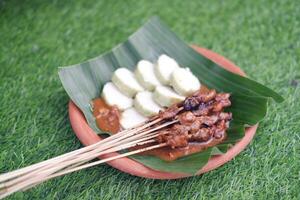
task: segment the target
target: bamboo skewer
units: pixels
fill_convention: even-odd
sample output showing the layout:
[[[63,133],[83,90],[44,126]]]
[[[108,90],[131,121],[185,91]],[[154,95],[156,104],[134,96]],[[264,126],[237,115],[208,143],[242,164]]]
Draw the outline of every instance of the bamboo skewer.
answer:
[[[73,169],[75,167],[81,166],[81,165],[85,163],[80,163],[78,164],[77,164],[65,169],[64,171],[58,172],[60,174],[53,175],[55,174],[51,175],[51,178],[56,178],[54,177],[61,176],[59,175],[65,171]],[[138,143],[137,145],[143,145],[153,143],[157,140],[151,139],[153,140],[150,140],[143,142]],[[41,182],[36,183],[33,185],[31,185],[22,189],[23,191],[31,188],[37,185],[42,182],[44,181],[39,181]]]
[[[152,138],[156,137],[158,135],[157,134],[141,139],[137,140],[135,143],[135,141],[124,145],[118,146],[117,147],[106,150],[96,155],[95,156],[95,157],[109,153],[110,153],[128,148],[138,145],[141,145],[138,143],[142,142],[142,144],[146,144],[152,142],[156,142]],[[31,178],[40,174],[43,172],[48,172],[46,171],[50,169],[50,172],[54,171],[58,171],[61,168],[65,168],[63,167],[69,165],[67,164],[63,165],[65,166],[60,166],[52,169],[50,165],[48,168],[43,171],[38,171],[31,174],[30,173],[30,177],[26,177],[18,180],[14,179],[15,180],[8,182],[6,185],[5,183],[5,187],[9,187],[23,181],[24,180],[29,180],[26,178]],[[87,162],[85,162],[80,163],[83,164]],[[70,166],[71,168],[76,166]],[[84,156],[83,154],[82,158]]]
[[[102,155],[126,149],[144,144],[150,144],[156,141],[154,138],[160,134],[156,131],[179,121],[177,119],[172,121],[163,123],[155,127],[150,128],[164,119],[158,118],[154,118],[145,123],[143,123],[134,128],[120,132],[109,137],[94,144],[68,153],[18,170],[1,175],[0,176],[0,198],[3,198],[19,190],[25,190],[52,178],[90,167],[116,159],[139,153],[145,151],[166,146],[166,144],[159,144],[132,151],[89,163],[86,163]]]
[[[101,142],[101,141],[95,145],[96,147],[100,145],[100,144],[104,145],[111,144],[113,142],[119,141],[120,139],[122,142],[126,142],[129,140],[122,140],[124,138],[128,137],[130,140],[130,135],[132,139],[138,137],[131,136],[136,134],[137,133],[131,133],[131,134],[120,136],[122,137],[117,137],[117,139],[110,141],[106,142],[111,138],[109,137],[104,140],[103,141],[105,142]],[[44,164],[54,164],[56,165],[58,161],[63,162],[65,160],[66,160],[72,156],[77,155],[82,152],[78,152],[80,153],[75,154],[71,154],[68,156],[64,156],[62,159],[61,156],[55,158],[58,158],[56,159],[52,159],[48,161],[52,161],[53,162],[48,162]],[[153,129],[149,130],[143,133],[145,134],[164,127],[176,122],[176,121],[172,122],[169,122],[161,125]],[[90,150],[92,148],[86,149],[87,147],[86,147],[82,149]],[[98,148],[98,150],[103,150],[103,148]],[[112,137],[118,135],[117,133],[116,135],[110,136]],[[27,172],[28,175],[30,175],[30,172]],[[89,153],[89,151],[85,151],[85,152]],[[35,168],[32,171],[37,169]],[[44,168],[39,168],[42,169]],[[17,174],[20,175],[22,174]],[[118,142],[117,144],[119,144]],[[89,147],[91,146],[87,146]],[[97,153],[96,151],[95,153]]]
[[[128,142],[127,145],[129,145],[127,148],[134,146],[137,143],[141,141],[144,141],[145,139],[135,140],[133,142],[129,142],[129,141],[133,141],[131,140],[136,139],[143,135],[145,135],[154,131],[160,129],[176,122],[177,121],[172,121],[174,122],[168,122],[150,130],[148,130],[139,135],[135,135],[131,137],[125,139],[120,142],[115,143],[114,146],[110,146],[108,147],[112,147],[120,145],[125,142]],[[92,151],[88,152],[87,152],[84,154],[79,154],[81,155],[80,157],[76,159],[71,161],[71,163],[76,163],[77,161],[86,162],[96,157],[110,152],[100,152],[103,150],[105,150],[105,147],[101,148],[98,147],[98,148]],[[41,169],[33,171],[32,173],[29,173],[24,176],[21,177],[13,180],[4,185],[6,186],[11,186],[9,185],[15,184],[20,181],[26,179],[43,170],[45,168],[41,168]],[[49,166],[46,167],[50,168],[54,165],[58,165],[58,162],[63,162],[67,159],[62,159],[64,160],[57,161]],[[149,137],[145,138],[148,139],[153,138],[158,136],[157,132],[152,135],[146,135]],[[65,166],[69,165],[69,163],[63,163],[65,164],[59,167],[62,168]],[[123,150],[121,149],[117,149],[114,151]]]
[[[87,162],[99,156],[104,154],[102,151],[108,148],[109,148],[123,144],[123,143],[132,141],[133,139],[137,139],[142,136],[152,132],[159,129],[163,128],[177,122],[175,119],[174,121],[168,122],[152,129],[139,134],[134,135],[123,140],[121,140],[123,137],[118,138],[116,141],[114,140],[107,143],[105,143],[105,145],[110,144],[114,146],[107,146],[99,147],[96,149],[92,151],[84,153],[85,154],[80,154],[80,157],[76,158],[76,156],[73,160],[66,162],[67,158],[57,161],[53,163],[45,167],[47,167],[52,170],[50,172],[54,170],[59,170],[56,168],[63,168],[73,163],[76,163],[80,161],[83,162]],[[14,184],[19,181],[23,179],[28,179],[26,178],[30,177],[40,171],[44,170],[44,167],[40,169],[36,170],[31,173],[29,173],[24,176],[20,178],[14,179],[12,183],[9,184]],[[62,163],[61,166],[57,164]],[[135,144],[138,141],[134,141]],[[113,144],[110,143],[114,142]],[[54,167],[54,168],[51,167],[55,166]]]
[[[97,161],[80,166],[69,170],[64,171],[60,173],[58,173],[49,177],[50,178],[52,178],[63,175],[76,171],[90,167],[104,163],[110,161],[120,158],[126,157],[132,155],[147,151],[154,149],[164,147],[168,145],[166,143],[162,143],[160,144],[159,144],[147,147],[129,152],[112,157]]]
[[[139,126],[138,126],[135,128],[127,130],[125,130],[109,137],[96,143],[80,149],[67,153],[45,161],[26,167],[10,172],[6,173],[7,174],[0,175],[0,186],[1,184],[1,183],[9,179],[11,179],[17,176],[27,173],[31,171],[39,168],[51,162],[55,161],[64,157],[64,158],[78,154],[82,153],[83,152],[88,151],[98,146],[99,145],[109,141],[121,135],[132,132],[132,131],[137,130],[135,131],[141,130],[161,121],[161,119],[157,119],[155,120],[148,122],[150,123],[144,124],[144,123]]]
[[[79,170],[85,168],[90,167],[96,165],[96,163],[100,164],[105,162],[113,160],[118,158],[125,157],[129,155],[132,155],[141,152],[149,150],[154,148],[158,148],[156,144],[155,146],[145,147],[147,148],[137,150],[123,154],[121,154],[117,156],[108,158],[98,161],[94,162],[84,165],[74,168],[68,169],[65,171],[60,172],[49,176],[51,178],[42,179],[41,181],[40,179],[47,176],[45,174],[33,178],[33,180],[39,180],[39,183],[49,179],[52,178]],[[12,193],[19,190],[23,188],[25,183],[24,183],[20,185],[18,184],[13,186],[12,188],[14,188],[13,191],[11,191],[8,187],[5,191],[10,193],[6,195],[12,194],[9,192],[12,192]],[[133,146],[137,146],[135,145],[127,145],[125,146],[109,150],[102,153],[103,154],[114,152],[120,149],[124,149]],[[155,141],[156,140],[149,140],[147,141],[141,144],[151,143]],[[25,185],[31,184],[32,181],[28,180],[30,181],[24,181],[28,184]],[[1,196],[0,196],[1,198],[3,197]],[[1,195],[1,191],[0,193]]]
[[[6,187],[16,184],[34,176],[40,172],[45,172],[47,169],[53,171],[57,171],[66,167],[67,166],[72,165],[72,163],[78,163],[76,164],[85,163],[99,156],[128,148],[139,145],[140,142],[143,142],[158,136],[159,135],[157,133],[150,135],[147,137],[134,141],[128,143],[122,146],[123,145],[118,146],[118,144],[117,144],[111,147],[116,147],[106,150],[102,151],[100,151],[104,149],[95,149],[98,151],[93,152],[89,152],[85,154],[80,155],[80,157],[76,157],[72,160],[67,161],[69,162],[62,161],[58,161],[60,162],[58,163],[54,163],[45,167],[39,170],[33,171],[33,172],[7,182],[3,185]],[[155,140],[150,141],[154,143]],[[62,163],[62,166],[58,164]],[[2,188],[0,185],[0,189]],[[80,163],[77,162],[80,161]]]
[[[122,154],[112,157],[97,161],[90,163],[77,167],[71,169],[55,174],[51,175],[47,177],[35,177],[35,178],[23,183],[19,185],[14,186],[6,189],[6,191],[2,194],[0,191],[0,198],[3,198],[17,191],[21,190],[25,188],[28,189],[36,185],[37,184],[56,177],[60,176],[76,171],[90,167],[104,163],[110,161],[120,158],[121,158],[147,151],[154,149],[163,147],[168,145],[165,143],[161,143],[163,144],[159,144],[141,149],[140,149]],[[37,178],[39,178],[44,178],[41,180]]]

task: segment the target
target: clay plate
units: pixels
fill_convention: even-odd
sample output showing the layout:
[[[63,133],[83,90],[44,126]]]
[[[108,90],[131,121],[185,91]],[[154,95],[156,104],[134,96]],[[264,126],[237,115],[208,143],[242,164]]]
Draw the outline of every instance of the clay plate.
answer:
[[[135,176],[154,179],[177,179],[192,176],[188,174],[163,172],[151,169],[136,161],[129,158],[121,158],[119,159],[108,162],[108,164],[117,169]],[[101,140],[101,137],[94,132],[88,125],[82,113],[78,107],[71,101],[69,103],[69,115],[71,124],[74,131],[76,135],[83,145],[87,146],[95,143]],[[217,168],[229,161],[239,154],[250,143],[254,136],[257,128],[257,125],[251,127],[246,129],[245,136],[225,153],[225,154],[212,157],[205,166],[200,169],[196,174],[199,175],[207,172]],[[199,53],[215,62],[227,70],[245,77],[245,73],[238,67],[233,63],[227,59],[207,49],[196,46],[191,46]],[[112,156],[118,155],[118,153],[112,153],[101,156],[100,158],[106,158]]]

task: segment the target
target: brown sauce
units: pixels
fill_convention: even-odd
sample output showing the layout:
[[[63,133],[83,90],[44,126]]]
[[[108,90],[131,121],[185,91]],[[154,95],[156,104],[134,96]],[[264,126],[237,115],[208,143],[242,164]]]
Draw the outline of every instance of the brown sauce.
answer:
[[[119,124],[120,117],[119,110],[114,106],[110,106],[106,104],[104,100],[100,98],[97,98],[93,100],[92,101],[93,115],[94,115],[96,122],[97,126],[103,131],[106,131],[112,133],[116,133],[120,131],[120,122]]]

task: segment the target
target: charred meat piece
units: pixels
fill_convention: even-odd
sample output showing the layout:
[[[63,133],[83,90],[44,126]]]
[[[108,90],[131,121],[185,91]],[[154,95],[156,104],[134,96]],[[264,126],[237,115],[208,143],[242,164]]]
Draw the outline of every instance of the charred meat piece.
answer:
[[[231,105],[231,101],[229,100],[230,94],[228,93],[220,93],[216,95],[215,99],[215,103],[213,105],[213,109],[211,109],[215,112],[219,112],[223,110],[222,109],[230,106]]]
[[[170,129],[166,131],[161,131],[158,137],[157,138],[157,142],[162,143],[166,142],[165,143],[172,148],[180,147],[184,147],[188,145],[188,138],[189,140],[188,130],[189,130],[187,126],[176,124],[178,125],[175,125]]]
[[[219,119],[222,120],[231,120],[232,118],[232,113],[221,112],[219,115]]]
[[[211,126],[216,123],[219,119],[220,118],[216,115],[213,115],[209,116],[202,116],[198,117],[198,118],[202,124],[204,124],[208,126]]]
[[[225,134],[226,128],[227,130],[226,122],[225,120],[221,120],[216,126],[215,128],[214,126],[214,138],[219,139],[221,139]]]
[[[197,132],[191,136],[191,140],[193,141],[202,142],[208,141],[211,137],[212,135],[212,131],[208,128],[202,128],[197,131],[199,132]]]
[[[167,141],[167,136],[169,135],[170,131],[168,130],[164,130],[160,131],[160,132],[157,138],[156,138],[158,143],[163,143]]]
[[[173,134],[183,134],[188,133],[188,132],[190,129],[190,127],[185,125],[180,124],[176,124],[170,129],[172,133]]]
[[[159,111],[159,117],[162,119],[169,119],[173,118],[178,114],[181,109],[179,108],[177,104],[175,104],[171,106],[170,107],[163,111]]]
[[[217,101],[228,100],[230,96],[230,94],[228,93],[219,93],[215,96],[215,100]]]
[[[190,126],[189,133],[191,134],[195,134],[197,131],[198,133],[198,131],[201,127],[202,123],[197,117],[196,119]]]
[[[228,100],[221,100],[223,101],[216,102],[214,103],[212,111],[215,112],[219,112],[223,110],[223,108],[225,108],[231,105],[231,102]]]
[[[212,107],[211,103],[201,103],[198,107],[198,109],[193,111],[193,113],[197,116],[199,116],[208,115],[210,111],[212,108]]]
[[[171,148],[184,147],[188,146],[188,135],[186,134],[183,134],[179,135],[171,135],[167,136],[167,142],[166,140],[167,146],[168,144]]]
[[[196,119],[196,117],[192,112],[188,111],[186,112],[185,112],[179,115],[179,120],[180,124],[185,125],[191,125]]]
[[[208,102],[212,100],[216,97],[216,90],[211,90],[207,93],[202,94],[204,93],[198,93],[194,94],[194,98],[195,96],[198,101],[199,102],[204,102],[204,103]]]
[[[198,105],[199,107],[199,103],[197,99],[198,98],[191,96],[193,97],[189,97],[185,99],[183,106],[184,106],[184,110],[189,111],[197,109]]]
[[[217,129],[214,133],[213,135],[215,139],[222,139],[224,137],[225,133],[225,132],[226,131]]]

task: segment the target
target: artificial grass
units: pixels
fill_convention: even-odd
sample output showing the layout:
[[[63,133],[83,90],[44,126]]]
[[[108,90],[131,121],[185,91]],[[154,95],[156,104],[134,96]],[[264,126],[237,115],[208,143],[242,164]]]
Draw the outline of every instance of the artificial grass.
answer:
[[[186,42],[200,45],[213,50],[229,58],[239,66],[252,78],[272,88],[285,97],[285,102],[279,105],[272,102],[267,116],[260,126],[256,136],[251,145],[231,162],[203,176],[173,181],[148,180],[125,174],[105,165],[99,166],[49,181],[28,191],[15,193],[9,199],[178,199],[288,199],[299,199],[300,172],[299,149],[300,116],[299,112],[300,106],[300,40],[300,3],[295,1],[150,1],[53,1],[49,2],[35,1],[0,1],[0,172],[8,171],[44,160],[76,149],[81,146],[69,125],[67,109],[68,98],[61,85],[57,73],[57,67],[77,63],[101,54],[126,38],[152,15],[158,15]]]

